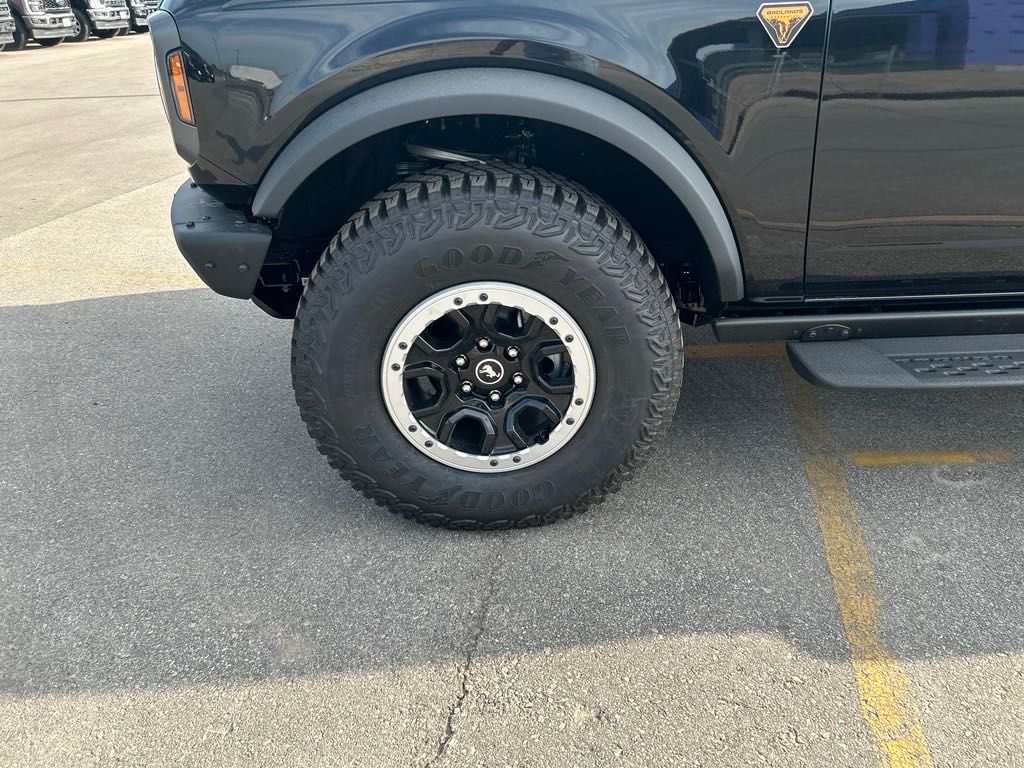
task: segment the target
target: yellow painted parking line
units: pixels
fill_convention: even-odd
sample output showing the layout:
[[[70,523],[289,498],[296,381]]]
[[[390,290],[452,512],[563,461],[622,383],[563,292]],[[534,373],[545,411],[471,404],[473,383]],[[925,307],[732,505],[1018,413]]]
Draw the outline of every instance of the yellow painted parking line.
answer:
[[[860,451],[847,454],[847,458],[855,465],[862,467],[920,466],[969,465],[990,462],[1010,462],[1018,460],[1016,454],[1002,450],[983,450],[981,451],[915,451],[893,452]]]
[[[783,342],[755,342],[753,343],[727,343],[692,345],[686,347],[685,356],[690,358],[705,359],[716,359],[780,357],[784,354],[785,347]]]
[[[783,365],[783,376],[786,395],[794,416],[805,456],[805,470],[823,541],[826,560],[846,637],[849,643],[852,669],[862,715],[884,768],[932,768],[933,764],[925,739],[918,710],[907,674],[882,637],[882,610],[874,573],[849,489],[843,463],[837,451],[816,390],[787,365]]]

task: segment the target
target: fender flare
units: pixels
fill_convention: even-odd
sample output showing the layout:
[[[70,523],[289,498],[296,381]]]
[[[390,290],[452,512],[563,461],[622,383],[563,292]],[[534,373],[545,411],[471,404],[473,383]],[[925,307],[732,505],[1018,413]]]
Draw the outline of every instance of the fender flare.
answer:
[[[467,68],[415,74],[368,89],[327,110],[298,133],[274,160],[259,186],[251,208],[254,216],[277,220],[289,198],[312,173],[338,154],[362,140],[389,129],[424,120],[468,114],[507,115],[547,121],[593,135],[623,150],[658,176],[687,209],[705,240],[716,272],[721,302],[736,302],[744,297],[743,273],[738,247],[728,216],[710,181],[688,152],[658,124],[631,105],[599,89],[555,75],[505,68]]]

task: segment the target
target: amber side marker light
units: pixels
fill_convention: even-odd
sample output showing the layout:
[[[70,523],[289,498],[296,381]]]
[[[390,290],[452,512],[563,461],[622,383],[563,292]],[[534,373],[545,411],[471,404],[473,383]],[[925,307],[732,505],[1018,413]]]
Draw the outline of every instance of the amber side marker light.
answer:
[[[167,56],[167,64],[170,83],[174,98],[177,114],[180,120],[186,123],[194,125],[193,115],[186,75],[181,51],[174,51]]]

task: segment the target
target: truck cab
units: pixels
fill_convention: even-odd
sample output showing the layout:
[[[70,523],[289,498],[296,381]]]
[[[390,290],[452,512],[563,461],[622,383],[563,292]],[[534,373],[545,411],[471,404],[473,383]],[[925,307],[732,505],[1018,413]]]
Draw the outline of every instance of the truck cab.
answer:
[[[69,0],[8,0],[13,17],[13,40],[5,45],[5,50],[22,50],[31,39],[46,47],[58,44],[70,35],[75,23]]]

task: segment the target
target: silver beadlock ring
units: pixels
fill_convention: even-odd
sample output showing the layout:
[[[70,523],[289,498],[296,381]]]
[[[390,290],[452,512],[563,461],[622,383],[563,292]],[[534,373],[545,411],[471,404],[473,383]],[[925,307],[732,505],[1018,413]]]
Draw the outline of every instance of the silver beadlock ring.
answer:
[[[526,468],[547,459],[567,444],[583,425],[593,403],[596,383],[596,369],[591,348],[582,330],[569,313],[551,299],[533,290],[509,283],[479,282],[465,284],[446,289],[422,301],[403,318],[387,343],[381,367],[382,394],[388,412],[399,431],[422,453],[449,467],[478,473],[502,473]],[[452,311],[491,303],[522,311],[542,321],[563,343],[573,366],[573,392],[568,407],[546,441],[519,451],[485,456],[463,453],[444,444],[429,432],[412,413],[406,401],[404,383],[406,360],[417,338],[432,323]]]

